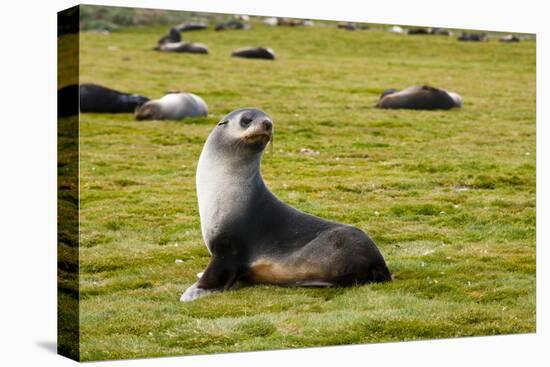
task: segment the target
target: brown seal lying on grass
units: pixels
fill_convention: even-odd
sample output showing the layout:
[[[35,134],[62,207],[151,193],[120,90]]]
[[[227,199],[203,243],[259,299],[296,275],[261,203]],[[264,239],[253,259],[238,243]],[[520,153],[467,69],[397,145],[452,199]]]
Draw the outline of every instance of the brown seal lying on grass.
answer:
[[[392,280],[384,259],[374,242],[360,229],[320,218],[300,211],[282,202],[268,189],[261,176],[260,163],[264,149],[273,138],[273,121],[267,114],[257,109],[239,109],[225,116],[209,135],[200,156],[196,174],[197,193],[203,239],[212,257],[199,280],[185,291],[181,297],[180,301],[190,301],[216,291],[228,290],[238,282],[245,284],[271,284],[289,286],[345,286]]]

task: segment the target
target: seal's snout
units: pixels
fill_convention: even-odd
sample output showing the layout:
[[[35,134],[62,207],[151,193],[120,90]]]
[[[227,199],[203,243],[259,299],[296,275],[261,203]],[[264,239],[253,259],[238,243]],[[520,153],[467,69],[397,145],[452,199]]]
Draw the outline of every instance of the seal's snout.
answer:
[[[159,113],[159,108],[153,103],[149,101],[145,103],[138,107],[137,108],[135,112],[135,116],[136,120],[140,121],[143,120],[153,120],[158,119],[160,118]]]
[[[273,123],[270,119],[263,115],[262,118],[257,118],[252,121],[248,126],[243,137],[242,137],[245,142],[257,145],[258,143],[263,147],[272,139],[273,129]]]

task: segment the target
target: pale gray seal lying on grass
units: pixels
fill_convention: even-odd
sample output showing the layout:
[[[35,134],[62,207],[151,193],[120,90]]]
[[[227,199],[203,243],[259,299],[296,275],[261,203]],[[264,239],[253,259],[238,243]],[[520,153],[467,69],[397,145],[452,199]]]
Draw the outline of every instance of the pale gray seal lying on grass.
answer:
[[[181,92],[171,92],[157,100],[152,100],[146,103],[136,110],[135,117],[138,120],[177,120],[189,117],[208,116],[208,107],[202,98],[194,94]]]
[[[388,109],[415,109],[424,110],[447,109],[462,106],[462,97],[456,93],[447,91],[429,86],[413,86],[400,91],[393,89],[386,90],[381,96],[376,107]]]
[[[191,301],[214,291],[228,290],[238,282],[242,284],[270,284],[290,286],[344,286],[392,280],[384,259],[374,242],[361,229],[329,221],[300,211],[280,201],[266,186],[260,172],[260,163],[264,149],[273,138],[273,123],[271,118],[259,109],[239,109],[225,116],[208,136],[198,163],[196,180],[202,235],[212,258],[198,281],[186,290],[181,297],[180,301]]]

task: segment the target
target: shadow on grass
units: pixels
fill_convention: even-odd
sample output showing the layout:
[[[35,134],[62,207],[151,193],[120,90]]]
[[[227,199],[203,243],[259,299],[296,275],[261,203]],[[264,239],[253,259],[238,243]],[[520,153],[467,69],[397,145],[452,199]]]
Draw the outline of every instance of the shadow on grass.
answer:
[[[36,344],[45,350],[51,353],[56,354],[57,354],[57,342],[55,341],[47,341],[41,340],[43,341],[36,341]]]

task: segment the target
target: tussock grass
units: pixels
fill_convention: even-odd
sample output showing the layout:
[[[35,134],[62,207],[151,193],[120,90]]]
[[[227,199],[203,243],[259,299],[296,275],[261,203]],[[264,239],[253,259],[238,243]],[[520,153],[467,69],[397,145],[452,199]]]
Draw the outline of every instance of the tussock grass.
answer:
[[[350,32],[327,27],[270,28],[255,24],[251,31],[207,31],[184,34],[185,39],[209,44],[211,55],[162,54],[151,50],[167,27],[132,27],[107,35],[84,33],[81,37],[81,82],[92,82],[157,98],[169,90],[180,89],[201,95],[209,104],[210,116],[196,120],[136,122],[131,115],[81,115],[81,191],[80,308],[82,360],[91,360],[219,352],[535,332],[535,42],[462,44],[452,37],[402,36],[377,30]],[[179,295],[194,282],[210,258],[201,238],[194,180],[196,165],[204,140],[216,122],[227,112],[247,105],[263,108],[275,121],[274,151],[265,155],[261,169],[267,184],[281,199],[305,211],[362,228],[378,243],[396,280],[392,283],[346,288],[312,289],[257,286],[215,295],[186,304],[179,303]],[[401,88],[425,83],[463,94],[464,108],[448,111],[391,111],[372,108],[381,92],[390,87]],[[252,44],[275,48],[277,61],[230,59],[232,49]],[[317,150],[321,154],[309,157],[298,153],[302,147]]]

